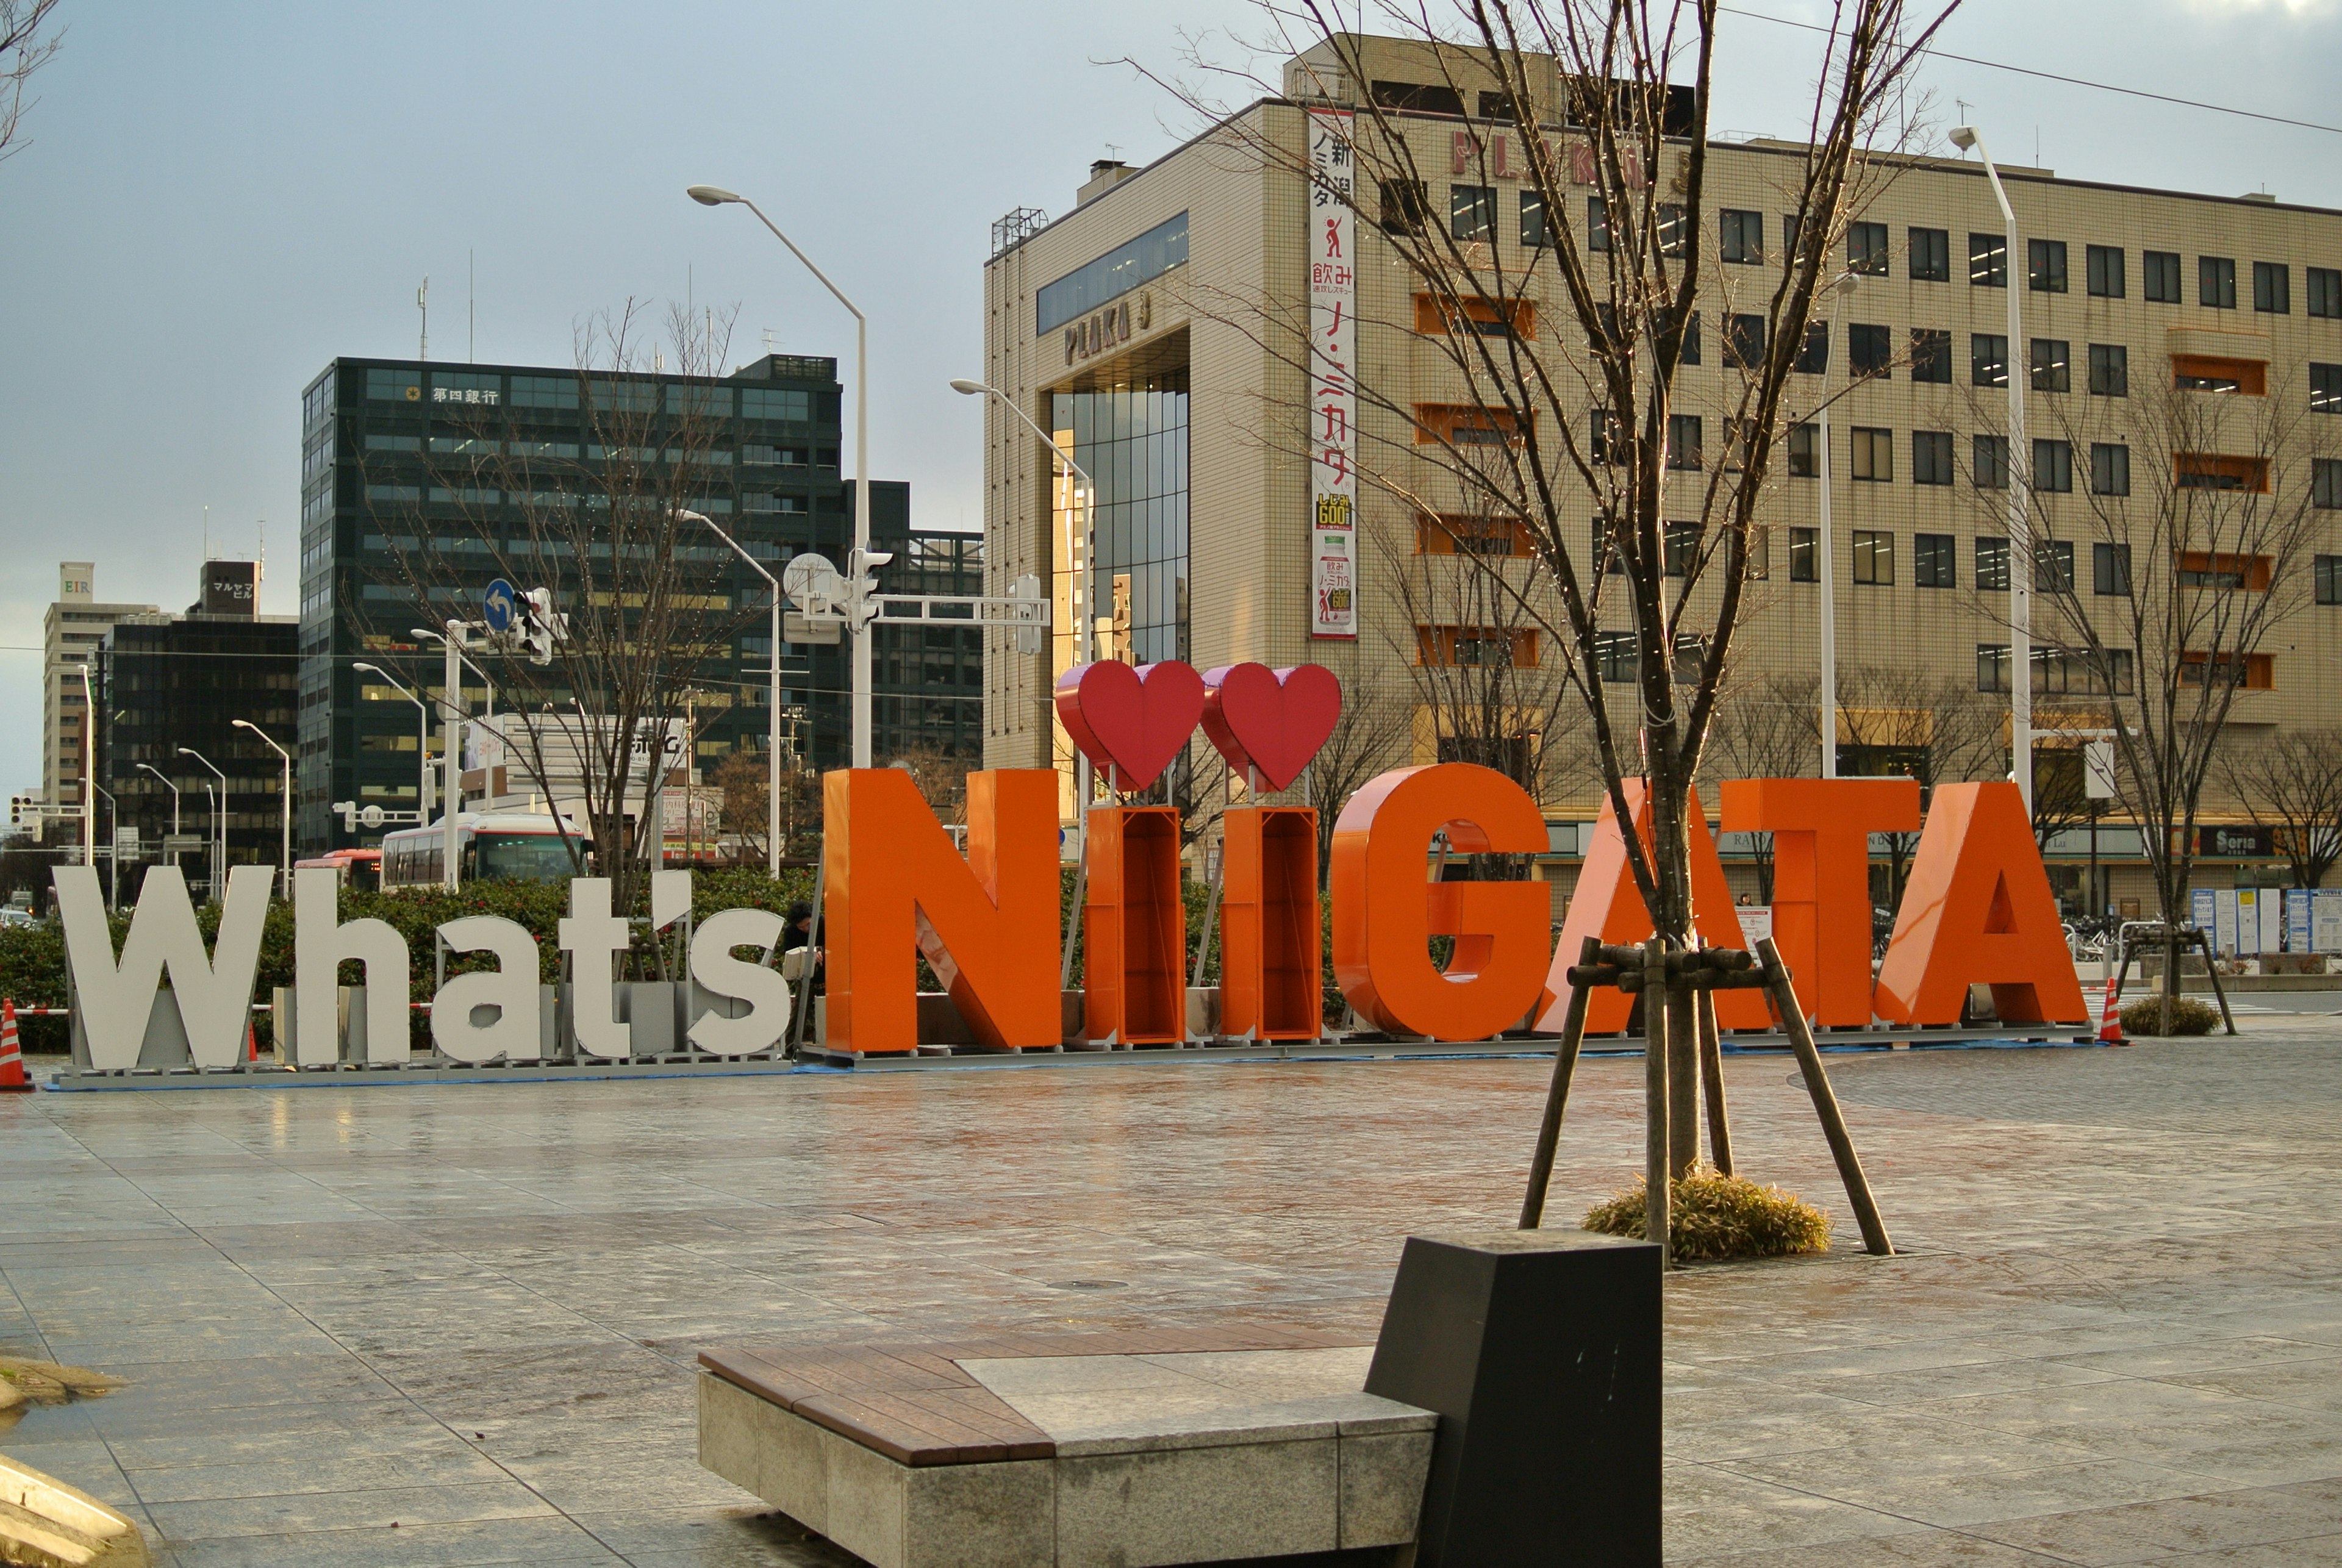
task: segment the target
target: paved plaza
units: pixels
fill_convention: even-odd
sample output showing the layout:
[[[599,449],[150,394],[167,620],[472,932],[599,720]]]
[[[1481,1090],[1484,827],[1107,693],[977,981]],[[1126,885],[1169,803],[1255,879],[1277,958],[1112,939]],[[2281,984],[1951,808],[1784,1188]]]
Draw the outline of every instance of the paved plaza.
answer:
[[[716,1568],[847,1562],[696,1464],[694,1355],[715,1343],[1260,1321],[1355,1329],[1370,1340],[1406,1233],[1511,1223],[1550,1063],[1488,1059],[1289,1065],[1146,1064],[676,1081],[9,1096],[0,1110],[0,1352],[92,1365],[130,1381],[108,1398],[23,1412],[0,1448],[130,1511],[180,1566],[520,1563]],[[1881,1564],[2342,1563],[2342,1025],[2317,1014],[2248,1014],[2245,1038],[2097,1049],[1832,1055],[1830,1066],[1903,1256],[1691,1268],[1667,1285],[1668,1557],[1671,1563],[1817,1568]],[[1726,1064],[1742,1170],[1822,1203],[1847,1250],[1859,1243],[1788,1059],[1744,1054]],[[1553,1220],[1567,1223],[1640,1165],[1639,1062],[1596,1057],[1583,1064],[1556,1182]]]

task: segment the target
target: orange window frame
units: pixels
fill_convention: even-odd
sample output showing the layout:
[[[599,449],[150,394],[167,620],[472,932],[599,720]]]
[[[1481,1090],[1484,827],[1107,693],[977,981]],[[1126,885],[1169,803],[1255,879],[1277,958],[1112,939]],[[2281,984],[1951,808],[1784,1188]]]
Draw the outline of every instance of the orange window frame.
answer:
[[[2175,479],[2181,488],[2235,489],[2267,494],[2270,489],[2268,460],[2263,457],[2187,453],[2175,454]],[[2189,484],[2191,480],[2233,480],[2234,484]]]
[[[1416,523],[1416,554],[1426,555],[1466,554],[1526,558],[1535,554],[1526,523],[1518,518],[1480,516],[1452,514],[1418,514]],[[1464,540],[1486,541],[1490,548],[1471,548],[1458,543]],[[1502,548],[1492,547],[1501,542]]]
[[[1519,439],[1520,424],[1513,411],[1476,405],[1428,404],[1415,405],[1416,444],[1456,444],[1458,432],[1496,434],[1509,441]]]
[[[1537,306],[1536,301],[1520,299],[1500,301],[1475,296],[1451,302],[1425,292],[1414,295],[1415,332],[1427,336],[1450,333],[1465,321],[1481,332],[1505,331],[1529,342],[1537,338]]]
[[[2239,690],[2275,690],[2273,654],[2257,653],[2244,655],[2245,675]],[[2183,652],[2181,659],[2182,684],[2194,684],[2212,664],[2212,655],[2198,652]],[[2237,655],[2230,654],[2220,655],[2222,661],[2233,661]],[[2190,679],[2190,672],[2195,672],[2196,679]]]
[[[2175,354],[2172,357],[2172,371],[2175,388],[2184,379],[2230,380],[2237,382],[2238,394],[2263,396],[2267,392],[2267,365],[2264,361],[2208,355]]]
[[[1432,626],[1417,625],[1418,664],[1436,667],[1456,667],[1456,646],[1459,641],[1496,640],[1509,637],[1512,647],[1512,667],[1525,669],[1538,668],[1539,652],[1538,634],[1535,629],[1516,628],[1512,629],[1446,625]]]
[[[2240,574],[2243,579],[2241,587],[2248,591],[2266,592],[2272,579],[2273,561],[2266,555],[2199,551],[2180,552],[2177,569],[2181,572],[2211,574]]]

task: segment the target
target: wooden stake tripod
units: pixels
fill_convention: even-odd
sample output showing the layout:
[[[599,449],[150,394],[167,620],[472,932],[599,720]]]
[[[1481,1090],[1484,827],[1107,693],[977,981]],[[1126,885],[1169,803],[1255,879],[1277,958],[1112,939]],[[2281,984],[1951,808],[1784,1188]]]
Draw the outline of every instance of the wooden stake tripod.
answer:
[[[1672,1264],[1669,1180],[1684,1174],[1697,1156],[1692,1078],[1704,1081],[1711,1147],[1717,1169],[1730,1174],[1732,1154],[1713,990],[1763,989],[1780,1018],[1869,1253],[1889,1256],[1893,1248],[1826,1073],[1807,1020],[1772,938],[1760,939],[1755,954],[1734,949],[1669,950],[1657,937],[1639,946],[1605,946],[1589,935],[1568,975],[1571,992],[1519,1224],[1524,1231],[1540,1226],[1574,1069],[1582,1046],[1590,994],[1598,985],[1643,994],[1646,1102],[1646,1235],[1661,1244],[1663,1263]]]

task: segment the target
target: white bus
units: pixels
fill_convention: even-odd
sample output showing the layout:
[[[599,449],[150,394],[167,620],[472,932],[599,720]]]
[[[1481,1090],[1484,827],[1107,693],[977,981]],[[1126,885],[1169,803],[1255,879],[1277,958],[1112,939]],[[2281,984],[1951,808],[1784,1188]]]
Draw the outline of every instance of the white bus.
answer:
[[[555,879],[571,875],[578,869],[569,854],[573,844],[581,856],[591,855],[592,843],[574,820],[536,814],[462,812],[455,816],[461,882]],[[381,885],[385,891],[444,884],[444,818],[441,824],[386,834],[382,844]]]

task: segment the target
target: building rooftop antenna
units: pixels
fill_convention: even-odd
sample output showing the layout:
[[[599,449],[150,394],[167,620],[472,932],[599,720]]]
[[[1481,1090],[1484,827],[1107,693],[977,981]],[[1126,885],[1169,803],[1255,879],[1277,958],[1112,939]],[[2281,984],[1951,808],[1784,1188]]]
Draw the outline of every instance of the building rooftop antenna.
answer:
[[[427,301],[428,279],[426,275],[423,280],[416,295],[418,306],[421,315],[421,325],[418,360],[427,361],[428,355],[427,320]]]

